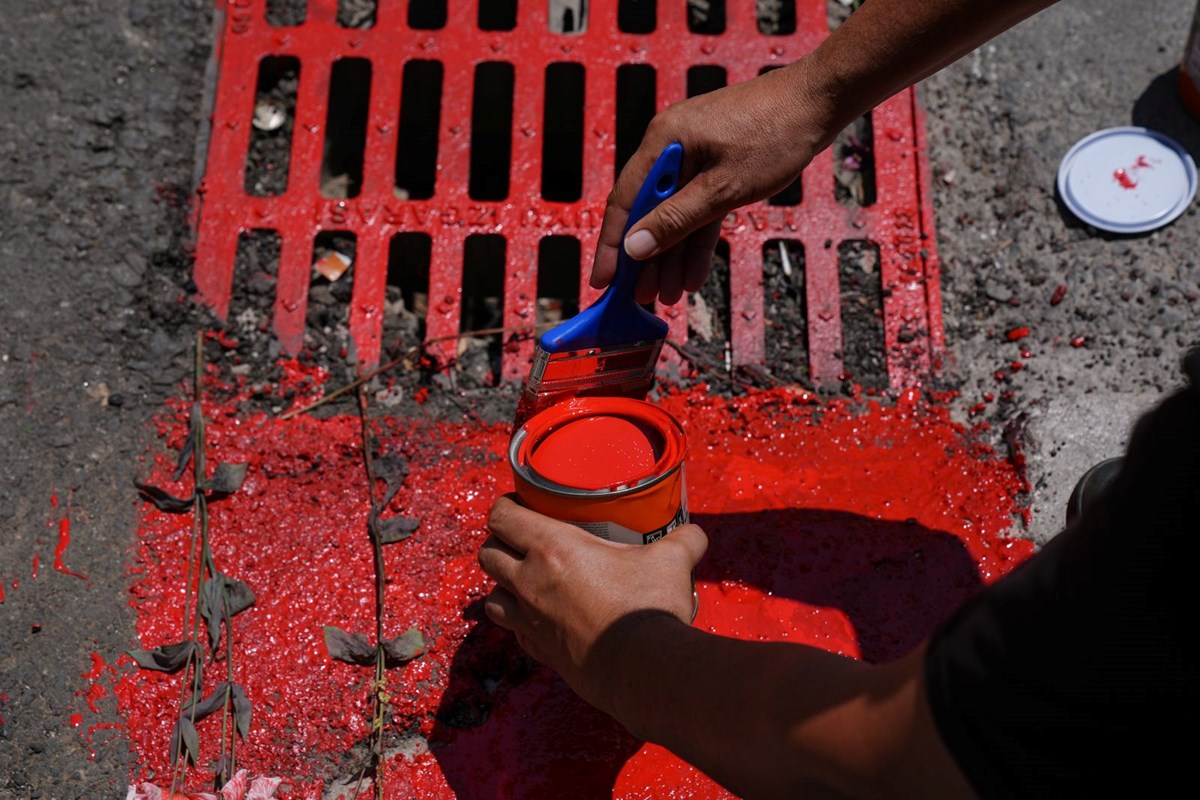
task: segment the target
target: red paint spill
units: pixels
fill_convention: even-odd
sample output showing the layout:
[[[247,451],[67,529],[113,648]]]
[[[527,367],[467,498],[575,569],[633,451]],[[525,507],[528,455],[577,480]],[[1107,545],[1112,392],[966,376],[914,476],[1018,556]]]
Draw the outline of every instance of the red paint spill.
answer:
[[[69,723],[70,727],[75,728],[82,724],[83,719],[82,714],[78,713],[72,713],[69,719]]]
[[[1055,289],[1050,299],[1050,304],[1053,306],[1057,306],[1065,299],[1068,289],[1068,287],[1064,284],[1059,284]]]
[[[79,578],[87,581],[86,576],[78,572],[72,570],[66,567],[63,562],[63,557],[67,548],[70,543],[70,519],[65,517],[58,522],[58,539],[55,550],[55,554],[54,569],[59,572]]]
[[[662,447],[661,441],[655,446],[644,430],[631,420],[622,417],[605,415],[579,419],[549,433],[530,454],[530,466],[547,479],[566,486],[588,489],[599,489],[624,483],[652,471]]]
[[[89,671],[82,674],[83,678],[94,681],[100,677],[106,669],[111,670],[106,664],[100,654],[96,652],[92,652],[90,656],[92,667]]]
[[[704,387],[664,398],[659,404],[678,418],[688,435],[687,482],[693,519],[710,533],[712,548],[696,572],[701,607],[696,625],[734,637],[802,642],[875,662],[897,657],[919,641],[967,597],[1008,572],[1033,552],[1030,542],[1007,538],[1023,482],[1014,468],[913,390],[890,406],[879,400],[819,402],[809,393],[778,389],[732,399],[708,396]],[[491,586],[474,561],[492,499],[513,488],[506,456],[509,427],[379,419],[377,433],[384,449],[404,453],[413,469],[388,509],[422,521],[412,538],[387,548],[386,637],[417,625],[431,642],[426,656],[388,673],[394,736],[409,736],[412,747],[384,764],[389,798],[646,796],[729,797],[728,793],[667,752],[636,740],[523,655],[510,635],[485,621],[478,603]],[[329,623],[369,635],[374,628],[372,565],[365,530],[368,508],[355,417],[240,417],[235,405],[206,404],[211,462],[244,462],[250,466],[242,492],[211,504],[212,547],[218,568],[254,588],[257,604],[234,620],[235,677],[254,703],[254,724],[237,757],[254,774],[285,776],[291,788],[279,796],[317,800],[349,750],[369,734],[369,671],[327,659],[321,627]],[[131,594],[142,648],[180,640],[190,516],[164,514],[144,507]],[[142,774],[167,774],[167,745],[179,700],[179,676],[130,669],[112,687]],[[161,431],[172,448],[185,440],[187,402],[179,401],[160,419]],[[201,764],[211,763],[220,737],[219,714],[200,722]],[[169,485],[174,453],[156,454],[150,480],[182,495],[189,487]],[[199,788],[209,776],[193,769],[188,780]]]
[[[1030,334],[1030,328],[1026,326],[1009,329],[1006,334],[1007,341],[1017,341],[1026,337]]]

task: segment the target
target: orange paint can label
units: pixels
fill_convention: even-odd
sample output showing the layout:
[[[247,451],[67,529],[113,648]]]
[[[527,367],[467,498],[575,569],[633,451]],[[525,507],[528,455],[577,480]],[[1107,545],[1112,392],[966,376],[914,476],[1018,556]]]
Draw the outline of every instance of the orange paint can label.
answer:
[[[681,426],[669,413],[646,401],[614,397],[584,397],[561,402],[531,417],[514,435],[508,451],[518,497],[530,509],[577,526],[603,539],[632,544],[648,544],[689,521],[684,474],[686,438]]]

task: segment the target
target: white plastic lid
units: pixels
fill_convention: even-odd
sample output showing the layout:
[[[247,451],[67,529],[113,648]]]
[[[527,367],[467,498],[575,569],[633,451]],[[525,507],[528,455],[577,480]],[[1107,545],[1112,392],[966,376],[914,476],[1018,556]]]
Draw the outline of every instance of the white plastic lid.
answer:
[[[1131,234],[1147,232],[1166,225],[1182,214],[1194,199],[1197,189],[1197,170],[1194,160],[1176,141],[1158,132],[1131,126],[1101,130],[1082,139],[1071,148],[1061,162],[1057,177],[1058,191],[1066,206],[1084,222],[1098,229],[1116,233]]]

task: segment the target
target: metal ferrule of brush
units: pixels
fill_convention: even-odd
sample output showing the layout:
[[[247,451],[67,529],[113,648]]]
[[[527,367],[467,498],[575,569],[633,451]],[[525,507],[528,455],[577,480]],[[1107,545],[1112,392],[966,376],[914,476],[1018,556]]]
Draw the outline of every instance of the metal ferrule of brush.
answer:
[[[537,387],[538,394],[547,394],[585,386],[609,385],[652,378],[662,344],[662,339],[636,342],[619,348],[593,348],[552,354],[539,350],[532,367],[529,385]]]

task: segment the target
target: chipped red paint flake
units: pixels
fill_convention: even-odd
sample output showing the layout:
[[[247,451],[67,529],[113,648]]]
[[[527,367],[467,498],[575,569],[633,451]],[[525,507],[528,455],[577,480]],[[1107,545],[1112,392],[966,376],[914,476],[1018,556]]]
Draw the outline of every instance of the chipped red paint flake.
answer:
[[[709,533],[712,548],[697,570],[701,628],[748,639],[795,641],[875,662],[897,657],[915,644],[971,594],[1007,573],[1033,551],[1030,542],[1008,537],[1024,482],[1014,468],[914,389],[892,403],[877,399],[824,402],[803,391],[776,389],[732,399],[711,396],[701,387],[660,400],[688,432],[687,483],[693,519]],[[490,586],[475,561],[493,498],[513,488],[507,462],[508,427],[381,418],[377,430],[383,449],[404,453],[413,468],[390,509],[422,520],[416,535],[387,549],[385,637],[418,626],[432,645],[424,657],[388,673],[393,742],[403,750],[383,767],[388,798],[644,796],[730,797],[719,787],[669,753],[630,737],[616,722],[582,704],[561,681],[522,655],[509,634],[485,621],[480,605]],[[326,623],[370,635],[374,626],[371,552],[366,539],[367,502],[356,417],[244,417],[235,404],[205,403],[211,463],[234,461],[250,465],[243,490],[211,505],[212,548],[219,568],[253,587],[258,602],[234,620],[235,675],[254,703],[254,724],[237,757],[253,773],[285,776],[281,798],[317,799],[348,761],[346,753],[369,734],[369,671],[329,660],[321,633]],[[180,641],[190,516],[166,514],[144,506],[130,592],[142,648]],[[167,745],[179,695],[179,677],[137,669],[121,658],[111,688],[139,763],[134,777],[167,773]],[[187,403],[179,401],[158,419],[166,444],[178,448],[185,436]],[[169,484],[174,452],[157,453],[146,478],[182,495],[190,486]],[[218,714],[199,723],[203,765],[215,755],[221,721]],[[285,382],[317,393],[324,376],[285,368]],[[210,682],[224,679],[224,662],[214,665]],[[210,776],[197,769],[190,782],[201,787]],[[92,659],[96,680],[106,674]]]
[[[1030,333],[1030,328],[1027,326],[1023,326],[1010,329],[1006,332],[1006,337],[1008,341],[1017,341],[1027,337]]]

